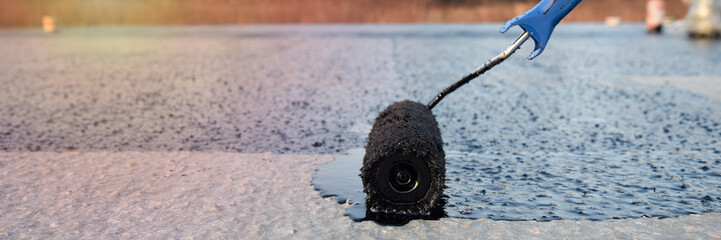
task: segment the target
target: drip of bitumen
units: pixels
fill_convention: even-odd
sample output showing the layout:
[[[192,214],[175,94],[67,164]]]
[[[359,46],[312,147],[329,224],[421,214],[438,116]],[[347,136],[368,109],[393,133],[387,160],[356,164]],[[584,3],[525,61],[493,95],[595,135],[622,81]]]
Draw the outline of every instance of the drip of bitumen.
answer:
[[[322,197],[330,197],[335,196],[338,203],[347,203],[351,205],[346,215],[350,216],[353,220],[359,220],[365,218],[365,201],[366,195],[363,191],[362,183],[358,175],[358,170],[362,162],[362,158],[365,152],[364,149],[351,149],[343,155],[336,157],[335,160],[322,166],[317,169],[317,173],[313,178],[313,185],[316,191],[320,191]],[[356,168],[351,170],[350,168]]]
[[[443,199],[439,206],[431,210],[429,215],[421,216],[400,215],[376,213],[366,207],[366,193],[363,192],[363,186],[358,174],[358,170],[362,163],[362,159],[365,153],[365,149],[352,149],[340,156],[333,161],[318,168],[317,173],[313,178],[313,185],[315,190],[320,191],[322,197],[336,197],[337,202],[343,204],[350,204],[345,215],[356,221],[372,220],[382,224],[395,225],[400,224],[404,224],[414,219],[438,219],[445,216],[443,209],[445,202]]]
[[[664,218],[690,214],[721,211],[721,159],[711,153],[695,152],[690,153],[661,151],[643,153],[635,152],[552,153],[546,152],[467,153],[450,151],[446,153],[446,174],[445,205],[441,211],[449,217],[474,219],[485,218],[496,220],[532,220],[539,221],[562,220],[601,220],[625,218],[654,217]],[[334,161],[319,167],[312,183],[323,197],[335,196],[339,203],[350,203],[346,215],[355,221],[370,220],[379,220],[367,215],[361,179],[358,175],[364,154],[364,149],[353,149],[337,157]],[[403,224],[410,220],[383,222],[387,216],[381,223]],[[436,219],[444,214],[439,214],[429,218]]]

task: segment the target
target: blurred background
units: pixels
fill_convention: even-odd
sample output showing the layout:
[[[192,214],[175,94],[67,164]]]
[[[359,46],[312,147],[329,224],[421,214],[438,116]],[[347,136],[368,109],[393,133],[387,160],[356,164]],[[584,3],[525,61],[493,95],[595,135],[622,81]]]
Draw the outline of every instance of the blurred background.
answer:
[[[69,26],[88,25],[126,25],[211,24],[301,23],[408,23],[421,22],[425,23],[442,22],[503,22],[529,9],[539,2],[538,0],[351,0],[342,1],[336,0],[0,0],[0,27],[5,28],[34,27],[40,26],[42,16],[53,16],[63,25]],[[645,21],[647,9],[647,0],[585,0],[564,21],[603,21],[610,17],[624,21]],[[681,0],[666,0],[665,5],[665,19],[682,19],[686,14],[689,5]]]

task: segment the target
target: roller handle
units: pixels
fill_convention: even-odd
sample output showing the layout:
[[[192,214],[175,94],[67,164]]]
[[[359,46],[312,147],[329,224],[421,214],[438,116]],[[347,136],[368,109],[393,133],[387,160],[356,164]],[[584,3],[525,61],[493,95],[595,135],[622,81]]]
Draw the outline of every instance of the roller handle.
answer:
[[[571,11],[582,1],[580,0],[542,0],[538,5],[524,13],[508,21],[500,30],[501,33],[505,33],[510,28],[517,25],[527,32],[529,32],[531,37],[535,42],[535,48],[528,59],[530,60],[535,58],[542,53],[556,25]]]

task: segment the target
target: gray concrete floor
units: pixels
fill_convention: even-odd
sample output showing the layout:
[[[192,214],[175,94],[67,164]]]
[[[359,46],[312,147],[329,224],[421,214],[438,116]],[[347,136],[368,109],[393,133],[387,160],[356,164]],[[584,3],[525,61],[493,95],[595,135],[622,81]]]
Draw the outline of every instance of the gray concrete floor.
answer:
[[[375,116],[387,105],[407,98],[425,103],[451,83],[501,51],[521,33],[517,32],[498,34],[500,24],[475,25],[309,25],[145,27],[90,27],[66,28],[55,34],[45,34],[38,30],[0,30],[0,132],[0,150],[13,155],[28,151],[47,152],[164,152],[193,151],[249,153],[270,152],[286,154],[335,154],[363,146]],[[612,29],[599,24],[563,24],[558,27],[545,52],[534,61],[525,60],[533,46],[528,42],[511,58],[447,98],[434,109],[448,151],[489,153],[517,151],[532,152],[695,152],[710,162],[721,159],[721,106],[717,89],[721,72],[721,41],[690,41],[677,28],[659,36],[645,34],[641,24],[626,24]],[[719,171],[717,162],[711,171]],[[718,222],[717,214],[710,221]]]

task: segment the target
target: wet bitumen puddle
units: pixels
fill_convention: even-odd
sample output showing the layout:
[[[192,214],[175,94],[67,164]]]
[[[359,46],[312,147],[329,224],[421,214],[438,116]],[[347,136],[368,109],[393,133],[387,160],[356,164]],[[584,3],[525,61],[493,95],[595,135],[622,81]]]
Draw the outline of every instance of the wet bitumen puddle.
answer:
[[[696,151],[684,152],[653,151],[647,152],[589,152],[583,153],[543,152],[474,153],[451,151],[446,153],[446,184],[443,213],[436,217],[447,217],[473,219],[484,218],[495,220],[528,221],[573,220],[589,220],[598,221],[612,219],[650,217],[666,218],[697,213],[716,212],[721,211],[721,157],[713,153]],[[313,179],[313,186],[324,197],[336,197],[338,203],[349,205],[345,215],[356,221],[373,219],[365,215],[373,213],[365,208],[365,198],[359,173],[365,149],[351,149],[329,163],[319,167]]]

